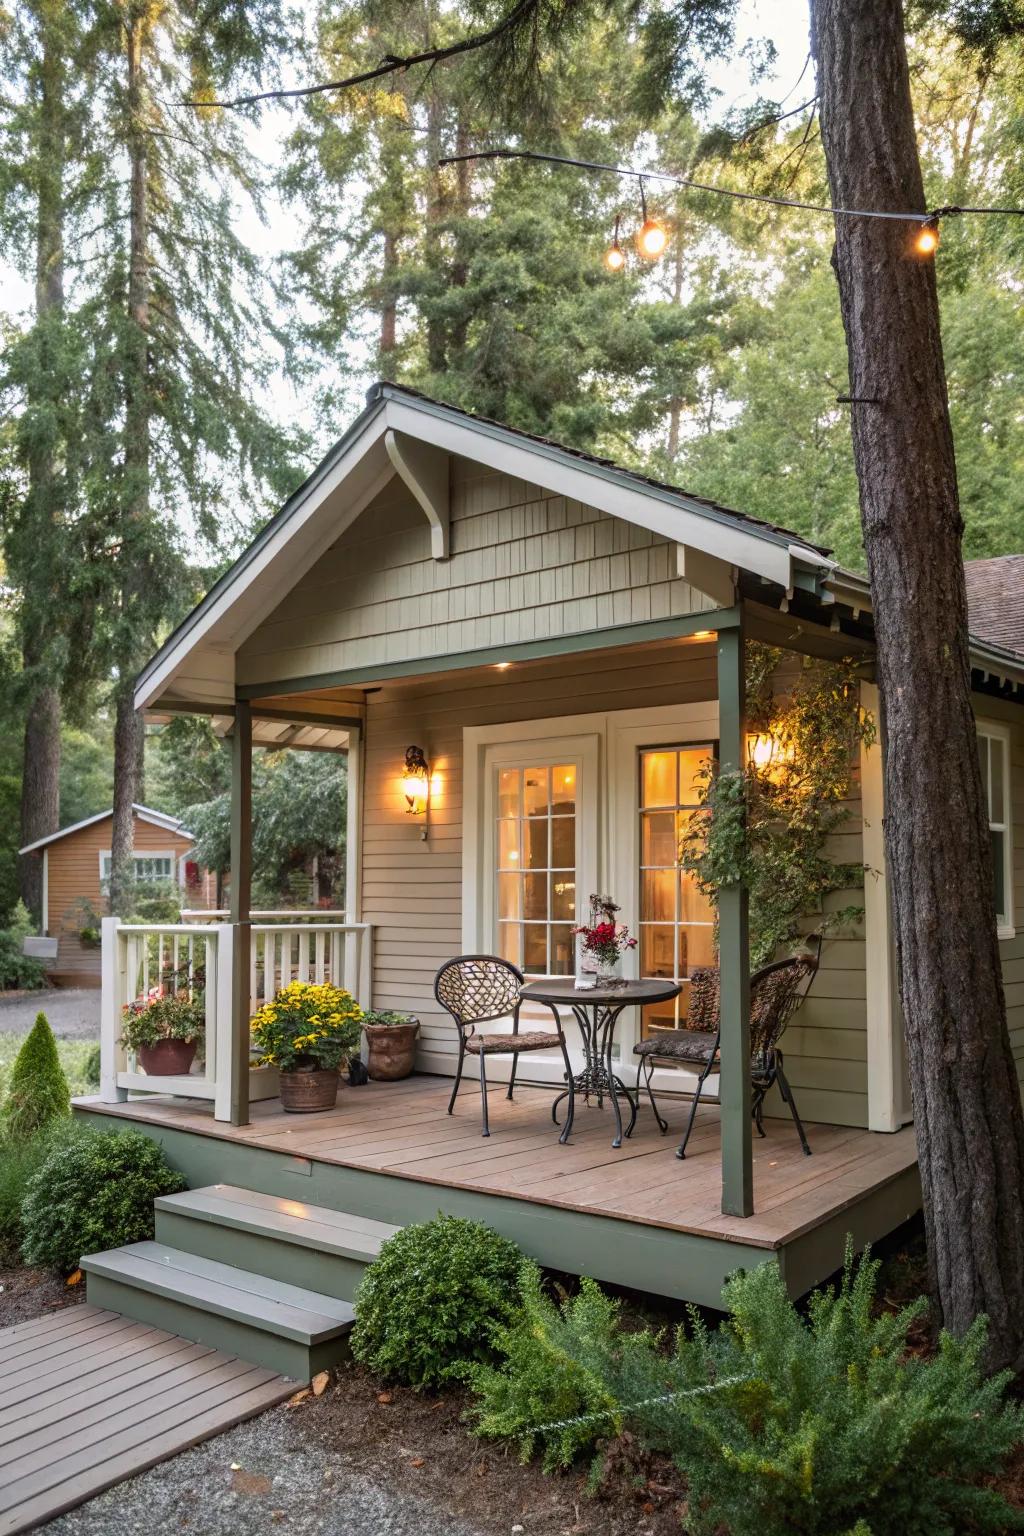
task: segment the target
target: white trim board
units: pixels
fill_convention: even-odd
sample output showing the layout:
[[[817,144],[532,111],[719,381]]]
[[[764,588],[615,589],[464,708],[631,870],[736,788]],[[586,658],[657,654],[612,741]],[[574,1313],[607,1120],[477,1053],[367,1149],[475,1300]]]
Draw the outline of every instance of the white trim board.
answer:
[[[37,840],[19,849],[19,854],[23,854],[41,849],[59,840],[113,816],[113,810],[109,809],[95,814]],[[174,817],[136,803],[132,805],[134,818],[191,840],[193,835]]]

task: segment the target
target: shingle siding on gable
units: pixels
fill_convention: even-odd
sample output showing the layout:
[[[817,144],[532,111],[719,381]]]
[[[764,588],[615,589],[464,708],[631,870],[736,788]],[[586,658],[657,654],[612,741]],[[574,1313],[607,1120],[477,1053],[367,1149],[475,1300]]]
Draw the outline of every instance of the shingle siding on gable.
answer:
[[[452,460],[452,555],[446,562],[431,559],[428,521],[398,481],[393,482],[302,580],[246,642],[238,655],[238,682],[248,683],[282,679],[421,656],[442,655],[708,611],[712,604],[676,575],[673,543],[589,507],[461,460]]]

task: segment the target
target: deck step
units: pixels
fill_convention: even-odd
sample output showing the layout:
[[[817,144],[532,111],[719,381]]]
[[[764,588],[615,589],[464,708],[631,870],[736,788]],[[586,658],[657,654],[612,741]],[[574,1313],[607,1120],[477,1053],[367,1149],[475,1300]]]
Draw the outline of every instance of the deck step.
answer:
[[[218,1184],[156,1199],[156,1240],[183,1251],[231,1264],[287,1283],[298,1281],[326,1295],[352,1302],[365,1267],[376,1258],[383,1243],[399,1229],[375,1220],[295,1200],[278,1197],[231,1185]]]
[[[154,1241],[146,1241],[82,1258],[89,1303],[218,1349],[303,1382],[344,1356],[355,1314],[349,1302]]]

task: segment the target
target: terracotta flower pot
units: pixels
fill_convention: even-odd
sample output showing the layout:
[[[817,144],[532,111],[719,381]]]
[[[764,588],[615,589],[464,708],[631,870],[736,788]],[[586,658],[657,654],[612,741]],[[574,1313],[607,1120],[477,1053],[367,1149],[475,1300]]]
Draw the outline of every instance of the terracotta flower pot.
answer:
[[[139,1063],[146,1075],[159,1076],[179,1076],[188,1074],[196,1054],[197,1041],[168,1038],[151,1045],[143,1045],[138,1048]]]
[[[415,1020],[407,1024],[389,1025],[363,1025],[368,1044],[367,1070],[371,1079],[377,1081],[391,1081],[408,1077],[413,1071],[419,1022]]]
[[[320,1111],[332,1108],[336,1105],[339,1083],[339,1073],[337,1069],[301,1068],[279,1073],[281,1107],[287,1112],[302,1113]]]

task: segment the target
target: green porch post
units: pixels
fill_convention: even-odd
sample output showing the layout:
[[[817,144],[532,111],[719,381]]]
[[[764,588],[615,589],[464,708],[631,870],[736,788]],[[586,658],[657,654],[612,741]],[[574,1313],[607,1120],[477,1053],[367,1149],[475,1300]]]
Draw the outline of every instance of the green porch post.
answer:
[[[232,746],[230,861],[230,918],[232,939],[231,1002],[230,1120],[233,1125],[246,1125],[249,1119],[250,1015],[250,979],[252,855],[252,721],[250,703],[240,700],[236,702]]]
[[[743,884],[721,886],[718,892],[721,1041],[720,1089],[722,1168],[722,1212],[727,1215],[746,1216],[753,1214],[751,1095],[750,1058],[748,892]],[[723,773],[743,771],[746,749],[744,634],[742,622],[737,627],[719,630],[717,642],[720,755],[720,768]]]

